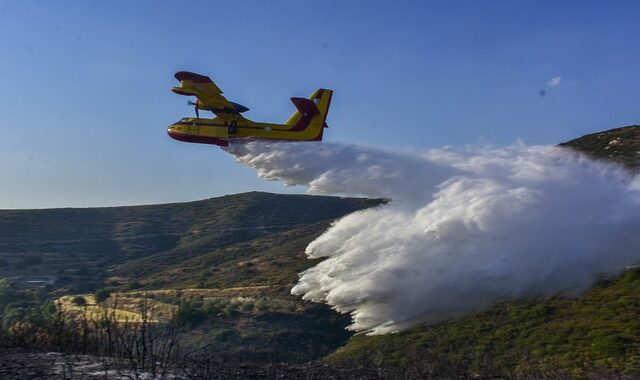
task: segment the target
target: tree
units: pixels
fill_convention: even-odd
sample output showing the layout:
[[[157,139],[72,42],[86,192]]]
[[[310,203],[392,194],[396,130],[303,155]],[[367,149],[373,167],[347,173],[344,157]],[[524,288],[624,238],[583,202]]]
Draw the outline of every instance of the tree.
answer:
[[[77,296],[72,299],[72,303],[78,306],[85,306],[87,303],[85,298],[81,296]]]
[[[142,285],[139,281],[135,280],[126,285],[124,289],[125,290],[134,290],[139,289],[143,286]]]
[[[202,309],[196,308],[190,301],[186,301],[181,303],[173,318],[173,322],[178,326],[186,326],[188,325],[195,326],[201,323],[206,317],[205,313]]]
[[[0,312],[3,308],[4,310],[4,304],[8,302],[10,293],[9,281],[3,278],[0,278]]]
[[[106,300],[111,296],[111,292],[109,289],[103,288],[98,290],[97,290],[94,295],[94,296],[96,303],[100,303]]]

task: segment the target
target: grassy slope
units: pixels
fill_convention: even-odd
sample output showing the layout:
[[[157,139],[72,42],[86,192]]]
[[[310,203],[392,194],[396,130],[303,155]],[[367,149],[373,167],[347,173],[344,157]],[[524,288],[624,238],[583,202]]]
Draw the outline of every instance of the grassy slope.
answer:
[[[287,230],[303,224],[327,222],[356,210],[374,205],[375,201],[294,195],[281,195],[253,192],[188,203],[145,206],[76,209],[22,210],[0,210],[0,276],[7,277],[25,275],[53,275],[60,279],[59,284],[68,284],[74,289],[87,290],[100,286],[105,275],[136,278],[161,271],[183,261],[224,247]]]
[[[0,211],[0,276],[35,275],[52,275],[63,279],[54,286],[65,288],[55,294],[83,293],[107,285],[117,294],[119,314],[137,313],[135,305],[147,297],[170,313],[187,303],[194,311],[185,327],[184,343],[192,347],[203,346],[223,352],[225,356],[245,359],[303,361],[325,355],[346,341],[349,335],[344,329],[349,320],[321,305],[310,304],[290,295],[289,290],[297,278],[297,274],[315,263],[305,257],[304,248],[328,227],[332,221],[351,212],[379,204],[378,200],[258,193],[254,192],[180,204],[109,208]],[[71,317],[79,309],[70,306],[70,296],[64,300]],[[126,291],[135,283],[139,283],[134,291]],[[99,305],[91,305],[91,310],[101,310]]]
[[[434,325],[423,325],[404,332],[385,336],[356,336],[345,346],[326,358],[330,363],[368,366],[383,365],[404,367],[421,366],[438,374],[460,374],[479,373],[485,375],[510,375],[525,374],[556,375],[562,373],[579,377],[595,373],[623,374],[640,376],[640,270],[635,269],[610,282],[602,283],[578,299],[557,298],[547,299],[531,299],[516,303],[498,305],[489,311]]]
[[[115,294],[105,302],[101,304],[96,303],[94,295],[89,294],[72,295],[62,296],[56,300],[56,304],[67,317],[71,318],[80,319],[85,318],[90,321],[101,321],[107,316],[119,322],[139,323],[143,320],[139,307],[141,300],[139,297],[128,297],[127,295]],[[161,323],[166,322],[171,319],[176,307],[172,305],[168,305],[148,298],[146,301],[149,311],[147,320],[152,323]],[[74,303],[73,301],[75,297],[81,297],[85,300],[86,304],[81,306]]]
[[[613,281],[603,282],[577,300],[558,297],[549,300],[531,299],[517,303],[498,305],[489,311],[434,325],[423,325],[401,333],[384,336],[354,336],[345,347],[326,358],[333,364],[369,366],[388,365],[414,369],[430,375],[455,375],[468,376],[471,372],[485,375],[498,374],[511,376],[522,374],[547,376],[596,374],[640,376],[640,269],[631,269]],[[561,144],[581,151],[598,158],[611,159],[633,169],[640,168],[640,126],[631,126],[589,135]]]
[[[640,169],[640,126],[634,125],[586,135],[560,144],[560,146],[569,147],[586,153],[596,158],[610,160],[620,163],[634,170]]]
[[[181,291],[149,291],[154,299],[176,305],[188,302],[197,310],[205,314],[203,321],[193,325],[183,339],[192,347],[205,346],[231,359],[258,361],[304,361],[325,355],[346,342],[350,334],[344,329],[348,323],[348,317],[338,315],[325,306],[309,303],[291,295],[290,290],[300,272],[317,262],[306,258],[304,248],[327,227],[328,221],[312,224],[306,224],[251,240],[241,242],[213,250],[149,275],[142,280],[146,289],[160,289],[177,288]]]
[[[184,261],[236,244],[285,231],[306,224],[331,221],[359,209],[375,205],[377,201],[358,199],[347,199],[332,197],[318,197],[295,195],[282,195],[262,193],[248,193],[239,195],[216,198],[225,208],[212,210],[210,216],[204,219],[193,221],[182,235],[173,248],[128,261],[111,269],[109,275],[143,277],[155,274],[175,266],[181,266]]]
[[[283,285],[288,288],[297,280],[297,274],[317,262],[307,259],[304,250],[311,240],[320,234],[328,227],[328,223],[323,222],[309,225],[304,225],[287,230],[270,234],[266,236],[220,248],[172,266],[164,270],[150,274],[145,280],[146,286],[152,288],[161,288],[170,283],[172,287],[187,288],[223,288],[245,286],[272,285]]]

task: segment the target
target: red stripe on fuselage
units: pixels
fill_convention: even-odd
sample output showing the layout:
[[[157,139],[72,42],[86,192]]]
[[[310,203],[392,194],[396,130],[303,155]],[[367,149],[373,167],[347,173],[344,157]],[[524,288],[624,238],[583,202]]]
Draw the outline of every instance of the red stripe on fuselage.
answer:
[[[288,129],[282,128],[272,128],[271,131],[297,132],[304,131],[310,125],[310,120],[303,120],[304,115],[299,122],[292,128]],[[199,121],[201,122],[179,122],[172,125],[175,126],[183,126],[187,127],[192,126],[203,126],[207,127],[228,128],[229,125],[220,124],[216,123],[209,123]],[[245,128],[243,129],[262,130],[266,129],[262,127],[258,127],[243,125],[236,125],[237,129]]]
[[[177,133],[168,131],[168,135],[172,138],[179,141],[194,143],[211,144],[211,145],[226,146],[229,144],[228,140],[221,139],[213,137],[199,136],[184,134]]]

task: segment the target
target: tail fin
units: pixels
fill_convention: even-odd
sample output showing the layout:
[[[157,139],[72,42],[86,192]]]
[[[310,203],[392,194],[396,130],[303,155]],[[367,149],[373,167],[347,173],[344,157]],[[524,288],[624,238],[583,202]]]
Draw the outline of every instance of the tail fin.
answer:
[[[318,130],[318,134],[310,140],[317,141],[322,141],[323,129],[328,127],[326,123],[326,119],[328,114],[333,91],[326,89],[318,89],[308,98],[290,98],[297,110],[287,121],[285,125],[289,126],[291,131],[302,131],[308,129]]]

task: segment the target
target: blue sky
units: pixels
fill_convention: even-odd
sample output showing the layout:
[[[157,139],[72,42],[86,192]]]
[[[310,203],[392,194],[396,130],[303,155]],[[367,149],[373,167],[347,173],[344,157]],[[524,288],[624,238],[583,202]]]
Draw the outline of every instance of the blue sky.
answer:
[[[260,121],[284,121],[294,109],[287,98],[308,95],[318,86],[335,89],[326,141],[359,143],[402,150],[473,144],[509,145],[519,139],[529,144],[553,144],[587,133],[640,122],[640,107],[638,102],[640,47],[640,1],[294,1],[135,1],[5,1],[0,4],[0,77],[3,83],[0,92],[0,208],[25,208],[115,205],[185,201],[245,191],[300,192],[258,179],[254,171],[236,164],[232,157],[213,146],[179,143],[166,136],[166,126],[193,111],[184,98],[170,92],[176,70],[189,70],[212,76],[228,98],[252,108],[246,116]]]

